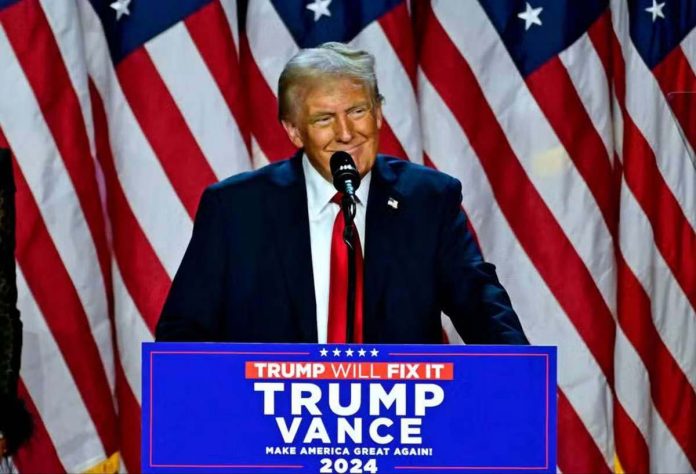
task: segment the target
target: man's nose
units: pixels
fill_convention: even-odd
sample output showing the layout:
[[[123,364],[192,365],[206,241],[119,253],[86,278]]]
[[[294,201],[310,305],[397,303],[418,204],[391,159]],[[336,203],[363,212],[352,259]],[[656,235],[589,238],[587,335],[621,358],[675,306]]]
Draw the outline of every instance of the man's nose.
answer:
[[[353,137],[353,125],[351,121],[347,116],[343,116],[339,115],[335,122],[335,135],[337,141],[346,143],[351,141]]]

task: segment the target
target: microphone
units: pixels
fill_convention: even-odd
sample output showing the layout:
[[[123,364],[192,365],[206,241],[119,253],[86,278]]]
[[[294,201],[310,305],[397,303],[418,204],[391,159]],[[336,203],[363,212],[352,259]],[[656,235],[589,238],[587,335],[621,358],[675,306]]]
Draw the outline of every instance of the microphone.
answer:
[[[359,187],[361,179],[358,171],[353,159],[350,154],[344,151],[337,151],[330,157],[330,167],[334,186],[337,190],[345,195],[350,197],[353,202],[355,202],[355,192]]]

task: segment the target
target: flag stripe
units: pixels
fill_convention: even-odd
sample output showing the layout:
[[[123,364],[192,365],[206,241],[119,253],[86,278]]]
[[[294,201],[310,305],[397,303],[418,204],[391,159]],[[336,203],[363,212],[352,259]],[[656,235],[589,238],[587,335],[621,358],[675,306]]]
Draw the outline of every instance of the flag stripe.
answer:
[[[250,122],[251,132],[267,159],[271,161],[277,161],[287,157],[294,153],[295,149],[286,136],[285,132],[278,121],[277,108],[277,100],[273,91],[268,85],[255,61],[251,51],[249,41],[243,36],[240,40],[240,50],[241,64],[246,79],[248,99],[249,103],[253,104],[254,110]]]
[[[94,198],[99,196],[94,165],[91,156],[89,141],[85,128],[80,103],[71,83],[55,38],[42,9],[36,0],[18,2],[12,7],[4,9],[0,15],[0,21],[15,52],[16,57],[31,87],[73,184],[79,202],[91,234],[104,281],[104,288],[108,287],[108,247],[105,232],[104,218],[99,200]],[[26,23],[34,26],[31,30],[24,27]],[[60,97],[56,98],[56,90],[60,91]]]
[[[143,48],[135,51],[117,65],[117,74],[127,100],[172,185],[191,218],[194,216],[202,190],[209,184],[215,181],[215,175],[194,138],[175,102],[167,88],[149,54]]]
[[[440,25],[433,16],[431,34],[449,63],[445,69],[442,60],[425,56],[421,60],[421,67],[450,108],[469,138],[492,186],[497,200],[520,242],[588,345],[610,383],[613,377],[612,344],[614,329],[612,316],[587,269],[559,225],[546,206],[519,163],[485,98],[472,71]],[[562,256],[563,268],[554,264],[555,260],[550,255]],[[527,207],[524,217],[519,213],[518,205],[522,201]],[[453,87],[450,83],[455,76],[459,87]],[[475,116],[468,113],[472,109],[477,110],[479,115]],[[565,281],[574,281],[575,285],[566,285]],[[544,236],[543,243],[539,238],[540,234]]]
[[[382,107],[385,120],[389,122],[391,129],[406,153],[409,160],[413,162],[422,163],[422,145],[420,139],[420,126],[418,116],[418,108],[412,84],[403,66],[378,22],[370,24],[364,29],[349,43],[353,46],[363,49],[367,49],[379,59],[379,65],[375,70],[382,92],[386,99]],[[409,22],[403,27],[410,27]]]
[[[581,419],[579,418],[563,392],[559,389],[557,398],[558,408],[558,428],[559,436],[569,436],[568,442],[558,442],[558,463],[562,472],[577,473],[609,473],[613,470],[608,466],[591,437],[586,430]]]
[[[82,380],[76,378],[76,373],[71,366],[57,337],[62,335],[51,328],[51,323],[38,305],[39,301],[32,291],[31,284],[25,276],[26,267],[21,265],[21,259],[17,271],[17,306],[23,316],[24,343],[29,347],[38,347],[42,349],[32,351],[26,350],[22,352],[22,366],[26,373],[22,374],[24,384],[31,396],[35,408],[42,420],[56,452],[68,472],[83,470],[89,462],[105,458],[105,449],[99,435],[97,420],[88,409],[89,405],[80,386],[91,381],[82,375]],[[80,338],[74,338],[67,343],[78,343]],[[91,355],[88,350],[83,356]],[[113,429],[113,425],[108,425],[108,429]],[[46,392],[45,387],[52,388]],[[35,446],[40,450],[45,448]],[[35,370],[27,371],[30,367]]]
[[[387,13],[378,19],[379,24],[400,62],[411,84],[412,89],[416,91],[416,78],[417,66],[413,36],[412,25],[407,6],[407,1],[399,4]],[[377,68],[382,67],[377,64]]]
[[[649,448],[642,433],[637,427],[633,420],[627,413],[620,399],[620,394],[617,393],[617,399],[614,405],[614,421],[617,456],[625,472],[636,473],[649,473],[650,457]],[[617,377],[617,392],[619,392],[619,380],[623,377]]]
[[[13,460],[19,472],[37,472],[50,473],[67,472],[61,461],[40,415],[24,382],[20,379],[18,385],[18,395],[24,402],[29,412],[32,416],[33,428],[33,433],[27,445],[14,456]]]
[[[572,397],[571,404],[582,420],[586,430],[592,430],[592,437],[605,453],[604,457],[610,460],[612,449],[608,422],[611,418],[610,406],[607,402],[610,395],[606,382],[587,347],[561,309],[556,298],[552,295],[520,246],[495,201],[490,199],[493,194],[480,163],[476,158],[459,125],[423,74],[419,74],[420,101],[429,105],[423,109],[423,124],[430,124],[430,128],[425,127],[424,142],[425,150],[439,169],[459,178],[463,185],[463,203],[487,260],[499,264],[498,276],[509,292],[517,312],[522,317],[526,334],[533,344],[558,344],[561,340],[565,350],[559,352],[559,366],[564,368],[558,375],[559,386],[568,387],[567,396]],[[571,432],[560,432],[559,442],[572,444],[575,434]],[[602,453],[595,448],[595,452],[587,455],[602,457]],[[565,461],[559,458],[562,467]]]
[[[119,403],[119,429],[121,434],[120,441],[120,454],[127,471],[135,473],[141,471],[141,447],[140,430],[141,413],[139,404],[133,395],[130,389],[125,383],[126,378],[122,371],[122,367],[119,364],[116,368],[117,372],[117,379],[125,382],[117,384],[116,390]]]
[[[393,131],[385,119],[382,124],[380,132],[379,152],[400,158],[407,159],[407,155]]]
[[[249,127],[244,99],[244,88],[241,80],[237,48],[230,25],[220,2],[214,1],[189,17],[185,21],[186,26],[204,61],[211,73],[229,109],[232,113],[242,139],[248,152],[250,149]]]
[[[618,290],[619,321],[624,332],[643,362],[650,378],[650,392],[656,408],[689,457],[689,445],[695,445],[693,417],[688,414],[696,414],[696,395],[682,372],[661,340],[652,323],[650,311],[650,299],[624,261],[619,255],[619,268],[622,284]]]
[[[94,85],[102,98],[107,118],[114,165],[124,193],[136,219],[169,277],[173,277],[182,258],[192,231],[192,220],[179,199],[137,121],[124,96],[109,56],[108,49],[100,21],[88,0],[79,0],[80,16],[86,35],[85,47],[89,73]]]
[[[525,79],[526,83],[569,155],[578,171],[587,184],[598,206],[610,234],[615,238],[618,212],[617,201],[613,193],[612,180],[613,173],[608,153],[585,108],[566,69],[558,57],[550,60]]]
[[[17,223],[17,259],[27,277],[27,282],[68,366],[107,453],[114,453],[117,449],[114,430],[115,414],[112,403],[108,380],[95,341],[92,337],[85,313],[79,301],[79,297],[41,218],[35,201],[21,171],[16,170],[15,177],[17,192],[17,213],[24,216]],[[46,278],[47,268],[52,278]]]
[[[185,121],[185,125],[201,152],[201,157],[212,169],[215,175],[206,185],[235,173],[248,170],[250,166],[240,167],[236,165],[248,162],[233,159],[236,153],[245,153],[246,147],[230,110],[226,105],[225,100],[184,23],[179,23],[148,42],[146,49],[179,112]],[[171,155],[170,160],[180,162],[182,157]],[[171,47],[177,51],[176,55],[171,55]],[[212,116],[217,117],[215,121],[207,120]]]
[[[696,76],[688,61],[686,54],[682,48],[677,47],[668,54],[662,62],[652,69],[662,91],[665,95],[675,116],[684,132],[685,138],[690,143],[692,150],[696,147],[696,112],[692,109],[696,103]],[[691,101],[682,100],[684,92],[691,92]],[[671,93],[678,93],[674,97],[670,98]]]
[[[162,306],[170,285],[171,281],[166,271],[155,254],[146,236],[134,216],[118,179],[107,134],[107,123],[102,101],[92,82],[90,88],[96,134],[97,155],[105,175],[108,192],[108,207],[112,223],[113,241],[113,250],[120,267],[125,276],[125,285],[135,301],[139,312],[143,317],[151,332],[153,332]]]

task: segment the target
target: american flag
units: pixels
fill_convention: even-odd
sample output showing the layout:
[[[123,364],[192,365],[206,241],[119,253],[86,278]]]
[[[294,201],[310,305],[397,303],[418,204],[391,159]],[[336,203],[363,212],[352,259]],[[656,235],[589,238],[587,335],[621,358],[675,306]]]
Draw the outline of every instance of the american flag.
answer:
[[[558,345],[558,469],[563,472],[686,472],[696,470],[696,98],[696,4],[692,0],[263,0],[27,0],[0,0],[0,141],[16,155],[18,302],[25,327],[20,390],[36,418],[36,436],[13,460],[20,472],[76,472],[90,469],[139,471],[140,342],[149,341],[166,293],[190,237],[198,200],[205,186],[229,175],[285,158],[294,151],[277,121],[276,83],[283,65],[297,50],[331,40],[343,41],[374,53],[381,90],[385,97],[381,151],[446,171],[463,182],[463,205],[486,259],[494,262],[532,344]],[[447,318],[442,319],[452,341],[458,340]]]

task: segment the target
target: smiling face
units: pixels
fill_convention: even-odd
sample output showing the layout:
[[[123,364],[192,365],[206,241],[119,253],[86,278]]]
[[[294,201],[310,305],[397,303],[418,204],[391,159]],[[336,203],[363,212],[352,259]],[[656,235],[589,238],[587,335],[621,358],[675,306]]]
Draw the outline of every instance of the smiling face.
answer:
[[[337,151],[347,151],[353,158],[362,177],[372,168],[377,154],[379,139],[379,130],[382,124],[382,111],[379,103],[373,103],[366,87],[361,83],[349,78],[330,78],[315,82],[299,90],[297,95],[298,101],[291,121],[282,121],[283,125],[292,143],[298,147],[303,147],[311,163],[328,181],[332,181],[329,163],[331,155]]]

